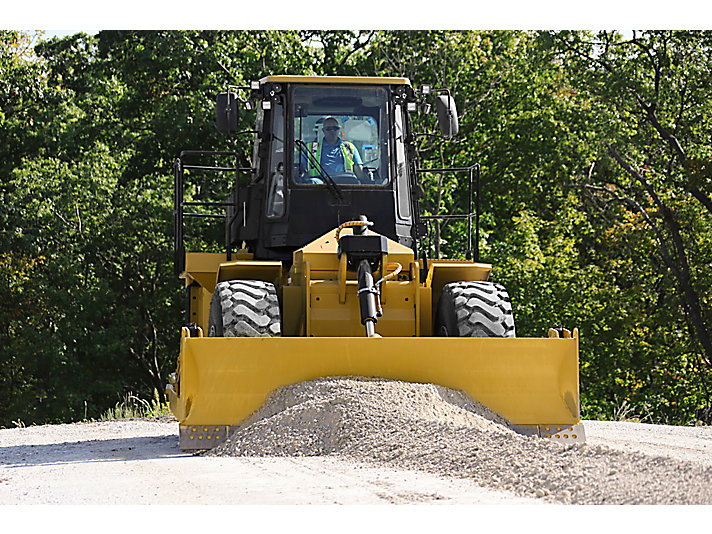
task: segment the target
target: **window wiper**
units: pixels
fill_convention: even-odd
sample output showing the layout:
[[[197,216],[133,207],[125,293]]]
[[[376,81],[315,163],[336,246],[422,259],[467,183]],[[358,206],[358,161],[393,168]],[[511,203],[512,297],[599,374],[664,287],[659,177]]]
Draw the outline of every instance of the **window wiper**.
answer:
[[[304,142],[300,139],[295,139],[295,144],[297,145],[307,158],[308,162],[316,169],[319,176],[324,182],[330,192],[338,202],[343,202],[343,193],[337,184],[325,170],[321,164]]]

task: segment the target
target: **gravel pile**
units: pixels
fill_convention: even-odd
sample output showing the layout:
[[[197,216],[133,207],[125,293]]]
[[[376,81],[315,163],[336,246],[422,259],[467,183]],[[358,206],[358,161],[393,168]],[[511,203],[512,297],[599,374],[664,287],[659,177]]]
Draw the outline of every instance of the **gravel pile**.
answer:
[[[605,446],[567,445],[517,434],[508,427],[507,422],[463,393],[434,385],[361,378],[329,378],[291,385],[275,391],[261,408],[240,425],[223,445],[205,454],[213,456],[312,456],[335,455],[355,461],[423,471],[442,476],[472,479],[481,486],[511,491],[523,496],[541,498],[545,501],[578,504],[712,504],[712,468],[673,459],[614,450]]]

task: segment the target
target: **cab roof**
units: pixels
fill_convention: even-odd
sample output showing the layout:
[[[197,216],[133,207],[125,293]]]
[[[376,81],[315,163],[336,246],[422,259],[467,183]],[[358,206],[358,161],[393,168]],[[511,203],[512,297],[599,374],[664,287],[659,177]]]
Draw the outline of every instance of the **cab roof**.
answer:
[[[394,77],[368,77],[346,76],[312,76],[290,75],[272,75],[259,79],[260,83],[305,83],[322,84],[326,83],[331,84],[363,84],[396,85],[411,85],[408,78]]]

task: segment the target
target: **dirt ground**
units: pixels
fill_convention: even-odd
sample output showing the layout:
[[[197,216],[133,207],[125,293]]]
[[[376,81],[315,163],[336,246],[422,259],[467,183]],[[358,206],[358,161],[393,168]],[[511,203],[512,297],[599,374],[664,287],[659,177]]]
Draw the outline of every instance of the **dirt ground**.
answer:
[[[0,430],[0,503],[11,504],[289,504],[470,503],[494,504],[528,502],[513,495],[485,489],[466,481],[444,479],[424,473],[402,470],[390,470],[331,457],[281,458],[215,458],[183,452],[178,447],[176,422],[119,419],[114,421]]]
[[[211,457],[182,452],[178,446],[176,422],[163,418],[150,420],[124,420],[43,426],[0,430],[0,503],[7,505],[38,504],[129,504],[207,504],[275,504],[282,505],[305,504],[538,504],[540,499],[521,497],[511,492],[482,487],[473,481],[457,477],[443,477],[420,471],[379,466],[336,457]],[[618,450],[643,454],[652,458],[663,457],[712,467],[712,427],[689,428],[619,422],[584,421],[588,447],[605,446]]]
[[[463,505],[503,505],[539,509],[562,504],[712,505],[712,427],[679,427],[623,422],[584,421],[586,443],[564,444],[514,433],[507,421],[463,393],[434,385],[358,377],[331,377],[285,386],[270,394],[264,405],[239,425],[224,444],[206,453],[181,451],[178,442],[178,425],[173,417],[120,420],[0,429],[0,502],[4,505],[240,505],[431,505],[453,509]]]

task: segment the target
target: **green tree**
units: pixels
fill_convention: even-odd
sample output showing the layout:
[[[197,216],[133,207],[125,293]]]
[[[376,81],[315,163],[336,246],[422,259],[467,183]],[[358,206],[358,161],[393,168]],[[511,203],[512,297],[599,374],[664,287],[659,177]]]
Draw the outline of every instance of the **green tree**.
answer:
[[[600,213],[598,221],[640,239],[631,251],[639,277],[632,283],[657,288],[656,299],[674,307],[676,314],[656,314],[661,321],[653,328],[680,333],[679,326],[686,325],[687,335],[678,336],[671,348],[677,355],[677,367],[683,366],[687,392],[674,387],[667,413],[676,418],[709,421],[711,416],[709,379],[712,368],[712,343],[710,336],[709,270],[712,208],[710,174],[710,58],[712,41],[709,32],[652,31],[633,34],[629,41],[612,32],[601,32],[595,35],[565,32],[552,37],[563,60],[571,66],[572,82],[580,93],[581,104],[591,110],[589,126],[596,134],[596,154],[589,159],[589,172],[580,175],[575,185],[586,195],[589,208]],[[645,353],[656,358],[657,351],[650,349]]]

